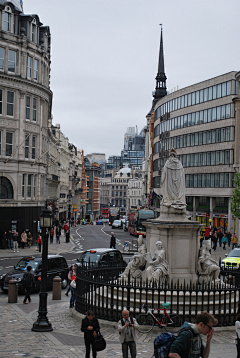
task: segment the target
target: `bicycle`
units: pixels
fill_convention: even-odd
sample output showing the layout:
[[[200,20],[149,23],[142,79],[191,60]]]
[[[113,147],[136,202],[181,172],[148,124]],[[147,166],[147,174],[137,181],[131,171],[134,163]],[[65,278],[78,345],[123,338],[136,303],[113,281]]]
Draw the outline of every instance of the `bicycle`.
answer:
[[[162,304],[163,308],[158,309],[150,308],[147,306],[143,304],[142,308],[146,311],[145,313],[141,313],[136,319],[139,326],[138,331],[142,333],[146,333],[150,332],[153,328],[156,323],[160,328],[164,327],[165,331],[167,326],[171,325],[172,327],[181,326],[181,318],[176,314],[170,316],[167,312],[168,307],[169,309],[170,304],[168,303],[164,303]],[[153,312],[155,310],[159,311],[159,315],[158,319]],[[163,311],[163,314],[161,316],[160,311]]]

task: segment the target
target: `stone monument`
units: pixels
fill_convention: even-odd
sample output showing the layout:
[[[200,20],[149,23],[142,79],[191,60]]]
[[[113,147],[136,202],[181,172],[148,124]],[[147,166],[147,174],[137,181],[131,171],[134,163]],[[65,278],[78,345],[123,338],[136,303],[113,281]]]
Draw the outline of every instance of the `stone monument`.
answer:
[[[219,283],[220,281],[219,277],[220,269],[220,268],[217,263],[211,256],[210,252],[211,248],[211,240],[206,240],[204,241],[203,242],[202,247],[200,251],[200,254],[197,265],[197,269],[199,276],[199,283],[202,284],[206,284],[216,282],[214,283]]]
[[[168,264],[168,282],[177,283],[178,279],[180,283],[197,282],[197,266],[199,250],[199,231],[201,224],[197,221],[191,221],[186,218],[185,181],[185,176],[183,167],[177,156],[175,149],[171,149],[170,156],[165,165],[162,171],[161,184],[161,189],[162,199],[160,213],[160,218],[149,220],[143,223],[146,228],[146,239],[147,251],[154,255],[155,248],[157,241],[161,242],[166,251],[166,255],[165,259]]]

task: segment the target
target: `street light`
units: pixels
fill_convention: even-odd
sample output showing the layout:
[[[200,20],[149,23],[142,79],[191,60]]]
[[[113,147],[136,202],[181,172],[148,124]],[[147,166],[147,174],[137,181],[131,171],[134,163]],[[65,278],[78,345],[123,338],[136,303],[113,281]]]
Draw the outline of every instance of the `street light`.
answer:
[[[48,297],[47,288],[47,280],[48,258],[48,235],[46,230],[51,228],[53,223],[52,211],[47,208],[47,202],[45,207],[42,211],[40,215],[40,225],[42,233],[43,242],[42,259],[41,282],[41,287],[39,295],[39,303],[38,316],[37,321],[33,324],[32,331],[41,332],[45,332],[52,331],[52,326],[47,317],[47,295]]]

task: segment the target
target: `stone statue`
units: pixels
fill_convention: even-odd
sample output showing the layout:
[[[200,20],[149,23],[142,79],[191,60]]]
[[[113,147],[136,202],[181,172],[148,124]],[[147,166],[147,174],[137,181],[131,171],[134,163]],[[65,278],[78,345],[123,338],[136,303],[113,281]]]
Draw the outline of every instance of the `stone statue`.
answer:
[[[158,283],[160,278],[164,278],[164,280],[169,273],[169,267],[168,263],[165,258],[165,250],[162,245],[162,241],[157,241],[156,244],[156,249],[153,256],[152,261],[148,261],[148,266],[146,270],[146,279],[147,277],[149,284],[152,280],[153,281]]]
[[[211,248],[211,240],[204,240],[202,246],[201,251],[197,266],[197,270],[200,276],[199,277],[199,283],[202,284],[210,283],[217,280],[218,281],[219,274],[220,272],[220,268],[215,261],[211,256],[210,252]]]
[[[161,191],[163,196],[162,200],[161,205],[169,207],[172,207],[176,209],[186,209],[185,190],[185,176],[183,167],[177,156],[175,149],[172,148],[170,152],[170,157],[166,162],[164,167],[162,171],[161,184]]]

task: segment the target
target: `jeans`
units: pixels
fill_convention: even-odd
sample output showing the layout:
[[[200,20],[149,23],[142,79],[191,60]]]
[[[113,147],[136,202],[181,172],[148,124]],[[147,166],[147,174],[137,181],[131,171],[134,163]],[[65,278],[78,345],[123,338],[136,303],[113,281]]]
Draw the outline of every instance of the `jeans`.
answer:
[[[28,299],[29,303],[31,300],[30,295],[32,291],[32,287],[27,287],[29,288],[25,288],[25,290],[26,294],[23,302],[26,302]]]
[[[217,246],[217,242],[214,243],[213,241],[213,250],[216,251]]]
[[[13,239],[8,239],[8,249],[13,249]]]
[[[132,358],[136,358],[136,345],[135,341],[131,341],[129,342],[123,342],[122,344],[122,348],[123,358],[128,358],[128,346],[130,349],[130,353]]]
[[[70,305],[73,306],[74,306],[75,298],[75,289],[71,286],[70,285],[71,296],[70,301]]]
[[[219,239],[219,247],[223,246],[222,245],[222,242],[220,238]]]
[[[56,236],[57,242],[55,242],[60,244],[60,235],[58,235]]]
[[[233,250],[236,246],[237,248],[237,243],[232,243],[232,248]]]
[[[226,250],[225,245],[226,247],[226,242],[223,242],[223,249]]]
[[[95,349],[94,342],[89,340],[85,340],[86,352],[85,358],[86,356],[86,358],[90,358],[90,351],[92,345],[92,354],[93,358],[96,358],[97,354]]]

